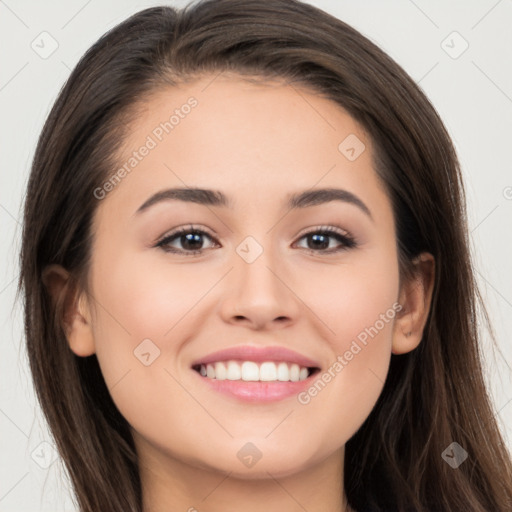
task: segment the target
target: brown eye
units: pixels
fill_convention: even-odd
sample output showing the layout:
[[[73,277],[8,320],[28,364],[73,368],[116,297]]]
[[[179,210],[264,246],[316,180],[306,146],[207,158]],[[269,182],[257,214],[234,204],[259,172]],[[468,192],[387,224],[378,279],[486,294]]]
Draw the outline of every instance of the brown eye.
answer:
[[[190,228],[180,228],[180,229],[167,235],[156,244],[157,247],[160,247],[167,252],[175,253],[179,253],[187,255],[191,255],[201,253],[204,249],[204,237],[213,240],[213,239],[209,234],[202,230]],[[175,245],[179,245],[182,247],[175,247]]]
[[[200,254],[206,250],[204,246],[206,238],[210,240],[212,244],[209,248],[220,246],[214,238],[205,231],[192,226],[178,229],[164,236],[155,246],[169,253],[182,254],[186,256]],[[314,253],[324,253],[328,254],[335,253],[352,248],[357,246],[356,240],[345,232],[340,232],[336,228],[328,227],[322,227],[304,234],[299,239],[306,239],[307,247],[303,247],[309,252]],[[338,246],[331,247],[332,240],[337,241]]]
[[[354,239],[347,234],[339,232],[338,230],[330,227],[327,227],[305,233],[300,239],[307,239],[307,247],[304,248],[312,253],[319,252],[332,253],[337,252],[355,247],[357,245]],[[338,241],[341,246],[335,247],[330,247],[331,241],[333,239]]]

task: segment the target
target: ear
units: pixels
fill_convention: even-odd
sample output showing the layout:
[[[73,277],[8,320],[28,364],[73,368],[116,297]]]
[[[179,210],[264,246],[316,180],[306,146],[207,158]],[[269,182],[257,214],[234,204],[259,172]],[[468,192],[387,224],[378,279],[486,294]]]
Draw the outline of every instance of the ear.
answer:
[[[59,265],[50,265],[44,269],[42,276],[43,282],[47,289],[50,295],[54,306],[60,317],[59,319],[69,345],[72,351],[78,356],[84,357],[89,356],[95,353],[95,347],[91,324],[90,305],[85,291],[80,291],[68,271]]]
[[[402,306],[402,310],[398,312],[394,326],[392,349],[392,354],[402,354],[411,351],[417,347],[421,341],[424,328],[428,318],[435,279],[435,261],[433,256],[429,253],[421,253],[413,262],[415,266],[414,277],[403,283],[400,292],[399,302]]]

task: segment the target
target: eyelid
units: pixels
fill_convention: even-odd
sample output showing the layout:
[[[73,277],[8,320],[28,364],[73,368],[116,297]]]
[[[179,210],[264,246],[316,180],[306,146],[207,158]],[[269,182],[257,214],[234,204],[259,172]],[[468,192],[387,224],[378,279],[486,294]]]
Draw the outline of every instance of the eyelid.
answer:
[[[306,228],[305,228],[296,236],[299,238],[305,235],[309,234],[313,232],[324,232],[336,233],[344,236],[348,238],[355,239],[350,232],[337,226],[331,225],[318,225]]]
[[[198,225],[189,224],[187,225],[181,226],[170,230],[166,232],[162,235],[155,241],[151,245],[152,247],[156,247],[163,241],[168,238],[172,237],[182,232],[186,232],[197,231],[203,232],[209,236],[212,240],[216,240],[215,236],[211,232],[208,228]]]
[[[332,237],[338,236],[341,240],[342,246],[339,248],[327,250],[319,250],[304,248],[305,251],[315,254],[334,254],[351,248],[355,248],[359,246],[359,241],[348,230],[332,225],[311,226],[300,231],[295,237],[296,243],[306,236],[311,234],[322,233]],[[180,249],[169,250],[164,247],[164,242],[168,239],[175,238],[182,233],[199,232],[200,234],[208,236],[217,247],[221,246],[217,239],[208,228],[191,224],[179,227],[165,233],[152,244],[152,247],[159,247],[164,251],[189,256],[205,252],[207,249],[200,249],[193,251],[187,251]]]
[[[358,248],[360,244],[359,240],[348,231],[347,230],[334,225],[323,225],[321,226],[315,226],[306,228],[297,235],[297,242],[309,235],[318,233],[325,234],[332,238],[338,238],[342,245],[338,248],[325,250],[319,250],[304,248],[305,251],[316,255],[325,255],[338,254],[349,249],[353,249]]]

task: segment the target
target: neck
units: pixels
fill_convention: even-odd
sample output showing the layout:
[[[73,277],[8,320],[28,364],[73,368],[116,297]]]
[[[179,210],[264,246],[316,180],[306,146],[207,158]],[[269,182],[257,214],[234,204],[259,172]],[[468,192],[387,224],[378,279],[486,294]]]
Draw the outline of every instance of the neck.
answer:
[[[344,448],[316,464],[285,476],[277,475],[267,471],[257,477],[237,476],[234,471],[221,473],[213,468],[201,467],[183,462],[146,445],[142,451],[139,446],[139,465],[143,494],[143,512],[224,512],[228,510],[244,510],[244,512],[280,512],[284,510],[290,512],[352,512],[346,502],[343,484],[343,468]]]

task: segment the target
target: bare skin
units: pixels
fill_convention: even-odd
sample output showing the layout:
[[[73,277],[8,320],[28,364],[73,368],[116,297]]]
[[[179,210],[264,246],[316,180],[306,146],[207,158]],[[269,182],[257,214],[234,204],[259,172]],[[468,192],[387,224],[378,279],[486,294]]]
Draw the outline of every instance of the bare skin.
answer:
[[[151,136],[158,144],[99,202],[93,225],[94,238],[88,292],[77,290],[64,318],[69,345],[78,356],[96,354],[114,402],[130,424],[140,458],[145,512],[206,511],[276,511],[340,512],[349,510],[344,496],[343,475],[344,445],[369,415],[383,387],[392,353],[404,353],[417,348],[427,319],[433,284],[434,261],[427,253],[418,262],[419,277],[400,286],[392,206],[372,166],[372,142],[358,124],[336,104],[307,90],[280,83],[251,84],[234,75],[222,74],[161,91],[149,99],[133,125],[118,162],[121,167]],[[323,389],[300,403],[297,395],[273,402],[251,403],[215,392],[191,368],[192,361],[217,350],[244,344],[259,346],[284,346],[317,361],[323,373],[331,369],[331,378]],[[231,208],[164,199],[137,213],[138,208],[157,192],[173,187],[213,189],[223,192],[232,202]],[[351,202],[333,201],[292,210],[286,206],[288,194],[322,188],[349,190],[369,209],[370,215]],[[205,232],[195,245],[201,253],[192,255],[179,234],[166,248],[155,244],[176,228],[192,226]],[[159,141],[154,129],[192,96],[198,101]],[[347,247],[332,234],[326,235],[324,247],[305,235],[321,232],[327,225],[356,240],[356,247]],[[46,280],[54,296],[63,293],[67,272],[59,267],[50,268]],[[352,161],[337,146],[352,133],[366,148]],[[237,455],[249,442],[256,446],[262,457],[250,468]],[[157,346],[160,353],[147,367],[133,353],[145,338],[153,359]],[[371,325],[378,331],[349,356],[353,342]],[[262,253],[250,264],[236,250],[241,246]],[[338,356],[344,357],[342,371],[332,370]]]

